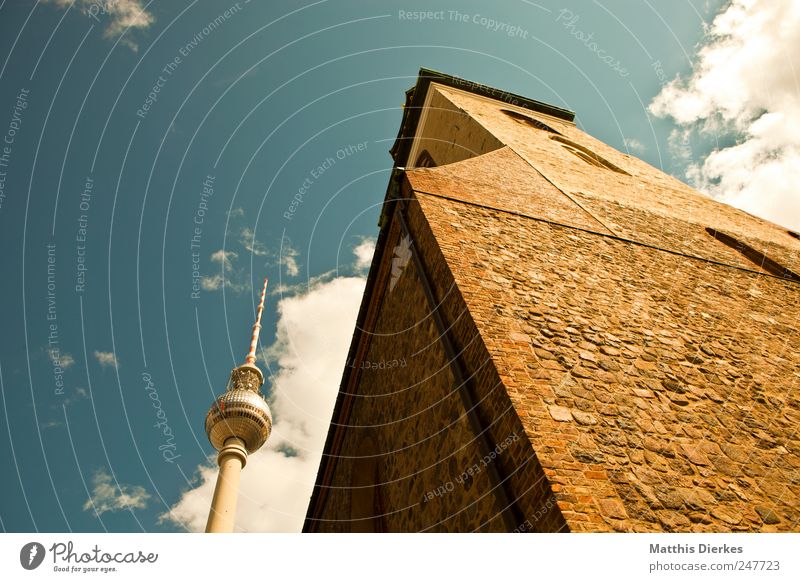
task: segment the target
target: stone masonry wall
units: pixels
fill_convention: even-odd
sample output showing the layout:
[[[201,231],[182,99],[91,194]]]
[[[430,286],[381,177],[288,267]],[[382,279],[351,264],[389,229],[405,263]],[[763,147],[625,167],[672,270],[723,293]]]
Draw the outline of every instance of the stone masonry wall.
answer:
[[[481,451],[467,418],[454,376],[423,292],[419,271],[410,259],[386,284],[394,287],[385,291],[375,329],[370,331],[370,345],[365,360],[349,364],[361,367],[361,378],[321,520],[318,531],[382,530],[387,531],[506,531],[510,528],[500,515],[502,508]],[[516,424],[497,422],[491,431],[503,444],[498,457],[489,461],[500,463],[511,455],[532,457],[518,418]],[[364,470],[364,455],[374,456],[376,468],[369,504],[376,509],[369,520],[355,513],[353,498],[365,492],[354,471]],[[547,507],[554,510],[547,516],[541,511],[524,529],[565,528],[552,499]],[[523,499],[550,494],[540,467],[538,477],[527,477]],[[386,261],[402,255],[402,238],[399,234],[387,243]],[[516,469],[515,483],[530,474],[535,462],[508,464]],[[495,394],[505,398],[504,416],[516,417],[494,371]],[[430,240],[416,242],[414,249],[431,259]],[[470,343],[481,343],[473,324],[469,319]],[[482,368],[493,367],[483,347]],[[452,287],[448,304],[459,298]],[[478,369],[481,378],[493,375]],[[466,315],[461,304],[461,318]]]
[[[423,271],[405,256],[396,215],[379,264],[395,273],[369,298],[378,315],[365,333],[369,342],[358,378],[352,412],[334,420],[346,424],[334,466],[318,530],[456,531],[800,531],[800,350],[800,284],[767,274],[749,257],[709,234],[708,228],[728,235],[800,274],[800,241],[780,227],[704,197],[676,179],[582,132],[574,124],[440,85],[431,85],[432,98],[418,149],[427,148],[440,167],[406,170],[399,198]],[[507,443],[491,461],[504,483],[499,488],[481,462],[484,453],[467,418],[453,366],[463,369],[478,422],[491,446]],[[423,291],[423,281],[428,280],[457,357],[448,358]],[[512,501],[503,518],[504,496]]]
[[[800,417],[797,388],[800,356],[792,347],[799,343],[797,284],[545,222],[418,193],[419,203],[526,430],[530,442],[551,482],[561,510],[572,531],[755,531],[797,530],[800,517],[800,441],[795,430]]]

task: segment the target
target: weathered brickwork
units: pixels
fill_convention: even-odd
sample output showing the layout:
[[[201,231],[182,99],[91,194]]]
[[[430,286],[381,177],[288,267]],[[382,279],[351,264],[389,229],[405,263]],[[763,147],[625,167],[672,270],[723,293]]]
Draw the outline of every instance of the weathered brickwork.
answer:
[[[800,243],[784,229],[704,197],[673,178],[586,135],[568,121],[432,83],[429,101],[452,117],[437,119],[431,110],[416,129],[431,149],[451,139],[449,152],[460,151],[454,118],[474,136],[487,132],[498,140],[490,146],[439,167],[407,170],[388,201],[376,270],[363,307],[365,328],[354,336],[354,351],[367,366],[354,375],[347,370],[305,530],[314,531],[800,531],[800,351],[800,285],[789,276],[771,276],[741,250],[716,240],[706,229],[722,232],[795,272],[800,272]],[[404,222],[418,262],[397,260]],[[372,370],[371,363],[402,359],[406,366]],[[480,464],[487,448],[501,451],[491,458],[492,473]],[[480,470],[465,480],[463,473],[477,462]],[[437,309],[432,314],[426,287]]]
[[[427,302],[417,267],[411,260],[398,271],[393,288],[390,276],[375,327],[370,333],[368,354],[358,365],[361,373],[343,443],[323,512],[314,523],[314,531],[506,531],[512,528],[501,516],[505,508],[497,499],[498,482],[490,478],[489,465],[496,464],[513,487],[513,500],[525,515],[512,524],[533,531],[556,531],[565,527],[542,469],[529,446],[525,433],[464,304],[450,277],[440,271],[446,266],[432,236],[417,211],[410,225],[416,250],[426,261],[437,260],[434,278],[445,287],[436,287],[443,300],[438,307],[454,325],[451,333],[459,338],[460,354],[469,365],[468,383],[482,387],[477,408],[487,418],[492,418],[488,431],[496,454],[488,457],[478,444],[459,393],[461,387],[454,375]],[[398,233],[386,247],[393,258],[402,253],[402,236]],[[375,477],[366,484],[358,483],[358,470]],[[366,504],[366,511],[354,507]]]
[[[426,264],[435,295],[440,299],[439,310],[447,324],[448,334],[455,344],[458,362],[465,367],[475,391],[475,408],[490,442],[501,443],[511,435],[524,435],[525,429],[484,341],[447,262],[429,221],[417,204],[411,204],[409,210],[409,225],[418,251]],[[518,439],[497,460],[501,475],[511,492],[509,496],[519,511],[516,528],[523,531],[567,531],[567,525],[556,504],[550,484],[535,452],[523,439]],[[453,242],[457,245],[465,243],[467,239],[459,238]],[[405,195],[412,196],[407,189]]]
[[[626,531],[694,530],[701,531],[797,530],[800,465],[800,442],[796,433],[799,403],[796,390],[798,369],[797,290],[794,284],[540,222],[419,194],[421,204],[518,413],[522,417],[532,445],[552,482],[565,518],[572,529],[583,529],[578,522],[603,518],[605,528]],[[488,229],[500,230],[492,238],[481,235]]]
[[[415,190],[422,192],[432,192],[481,205],[500,208],[526,215],[532,214],[551,221],[608,234],[612,234],[603,224],[588,213],[582,211],[508,146],[471,160],[438,167],[433,171],[421,170],[413,172]]]
[[[599,156],[626,171],[628,175],[595,167],[581,160],[551,138],[551,133],[522,125],[501,111],[507,106],[448,88],[436,88],[440,92],[496,136],[563,193],[563,197],[577,200],[583,208],[611,229],[614,234],[663,248],[749,268],[753,265],[736,252],[724,248],[705,233],[705,227],[711,227],[733,234],[796,272],[800,271],[800,241],[789,236],[784,229],[701,195],[683,183],[634,157],[621,153],[570,124],[532,112],[526,112],[527,116],[540,120],[561,133],[570,140],[586,147]],[[538,208],[531,214],[541,216]]]

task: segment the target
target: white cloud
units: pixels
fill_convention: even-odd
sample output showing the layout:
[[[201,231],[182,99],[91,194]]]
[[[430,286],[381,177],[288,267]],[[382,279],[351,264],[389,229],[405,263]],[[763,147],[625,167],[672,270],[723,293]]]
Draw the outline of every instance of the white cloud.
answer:
[[[201,285],[203,290],[210,291],[215,291],[220,289],[225,283],[225,279],[220,275],[215,275],[211,276],[201,276]]]
[[[236,269],[234,263],[239,258],[236,252],[221,249],[212,253],[210,256],[211,261],[220,265],[220,272],[213,275],[202,275],[200,281],[202,289],[206,291],[216,291],[224,287],[237,293],[241,293],[250,289],[250,281],[246,278],[243,268]]]
[[[297,258],[300,254],[298,250],[292,246],[291,241],[285,236],[281,245],[280,252],[279,263],[285,267],[287,275],[291,277],[295,277],[299,275],[299,268],[297,262]]]
[[[102,367],[119,367],[119,364],[115,354],[113,352],[109,352],[95,351],[94,355],[97,360]]]
[[[210,255],[211,261],[221,264],[222,268],[227,272],[230,272],[232,269],[232,262],[238,258],[238,254],[232,251],[226,251],[221,249],[216,251]]]
[[[141,0],[105,0],[104,4],[106,12],[110,15],[112,19],[105,31],[105,35],[111,37],[118,36],[130,28],[147,29],[154,21],[154,17],[143,9]],[[97,2],[97,0],[81,0],[84,6]]]
[[[308,292],[312,288],[316,287],[322,283],[329,282],[338,276],[338,269],[333,269],[310,278],[304,282],[288,283],[283,282],[276,284],[270,282],[270,286],[268,290],[268,295],[282,298]],[[267,361],[272,362],[273,358]]]
[[[238,293],[250,290],[250,281],[244,268],[236,268],[236,262],[240,255],[233,251],[227,251],[220,249],[210,255],[210,260],[220,265],[220,273],[201,277],[201,287],[207,291],[216,291],[224,287]],[[284,237],[279,254],[273,254],[262,243],[255,239],[255,235],[251,229],[245,227],[240,230],[240,244],[249,252],[258,257],[266,256],[273,264],[284,267],[287,276],[294,277],[299,276],[299,268],[297,259],[300,254],[298,250],[294,248],[288,238]]]
[[[109,474],[102,468],[95,473],[92,480],[93,486],[92,496],[84,503],[83,510],[88,511],[94,511],[99,516],[106,512],[113,512],[131,509],[144,509],[150,496],[143,487],[139,486],[121,484],[117,485]]]
[[[376,248],[376,240],[373,238],[365,238],[352,250],[356,258],[356,268],[362,270],[369,268]]]
[[[285,255],[280,262],[285,266],[288,276],[295,277],[299,275],[299,269],[295,256]]]
[[[800,74],[800,61],[797,50],[800,45],[800,4],[795,0],[732,0],[710,25],[705,43],[699,51],[693,73],[688,79],[677,78],[663,88],[651,105],[651,111],[658,116],[672,116],[681,128],[672,136],[686,141],[686,130],[722,134],[715,136],[735,144],[715,149],[701,162],[688,163],[687,176],[694,185],[716,198],[794,229],[800,228],[800,197],[796,192],[800,180]]]
[[[53,366],[58,366],[65,370],[74,365],[75,361],[72,355],[66,352],[62,352],[57,348],[49,349],[48,347],[47,352],[48,356]]]
[[[624,138],[624,144],[628,151],[635,153],[642,153],[646,150],[646,146],[639,140],[635,138]]]
[[[243,227],[240,232],[240,244],[249,252],[257,256],[265,256],[269,254],[265,246],[255,238],[255,234],[253,230],[247,227]]]
[[[130,37],[130,29],[146,30],[155,20],[152,14],[143,9],[142,0],[48,0],[61,8],[65,8],[73,4],[85,15],[99,22],[101,18],[109,21],[104,31],[104,37],[111,38],[121,36],[128,30],[128,34],[120,41],[133,50],[138,51],[138,45]]]
[[[278,367],[271,380],[274,387],[270,401],[275,421],[272,436],[264,447],[250,457],[242,473],[236,521],[237,527],[247,531],[293,532],[301,529],[313,486],[365,284],[365,279],[360,277],[338,277],[331,280],[314,282],[306,292],[282,299],[276,304],[279,316],[276,342],[270,349],[270,361]],[[202,531],[205,525],[217,474],[215,465],[198,466],[197,486],[185,492],[162,520],[180,524],[193,531]]]
[[[81,387],[76,387],[71,395],[68,396],[62,400],[59,400],[59,404],[54,406],[58,407],[62,404],[65,406],[71,406],[76,403],[89,398],[89,393],[85,388]]]
[[[220,274],[205,276],[201,276],[201,286],[204,291],[216,291],[222,288],[223,286],[231,290],[236,293],[242,293],[250,288],[249,284],[245,281],[239,281],[240,277],[239,274],[232,274],[228,276],[224,276]]]
[[[285,235],[281,241],[277,251],[273,252],[263,243],[256,239],[254,231],[247,227],[242,227],[240,231],[239,242],[247,251],[258,257],[265,257],[270,261],[277,265],[284,267],[287,276],[292,277],[298,276],[300,271],[297,260],[301,253],[292,245],[291,240]]]

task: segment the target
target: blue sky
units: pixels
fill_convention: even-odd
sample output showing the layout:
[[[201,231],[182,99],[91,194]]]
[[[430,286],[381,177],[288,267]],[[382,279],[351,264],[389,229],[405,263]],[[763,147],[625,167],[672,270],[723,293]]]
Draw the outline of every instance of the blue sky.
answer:
[[[0,369],[0,463],[3,467],[0,526],[7,531],[181,531],[200,528],[214,474],[202,421],[206,410],[246,352],[255,304],[253,285],[267,275],[271,281],[262,337],[277,434],[258,462],[245,470],[242,529],[292,531],[301,523],[351,334],[391,164],[388,151],[398,130],[405,95],[422,65],[574,110],[582,129],[679,177],[688,175],[720,198],[732,187],[747,207],[749,186],[702,164],[715,152],[738,152],[757,133],[752,124],[771,108],[753,96],[751,107],[740,109],[702,95],[702,49],[715,46],[705,33],[716,15],[730,8],[720,0],[533,2],[263,2],[25,1],[0,1],[0,131],[7,139],[0,147],[0,239],[2,246]],[[800,223],[797,213],[782,215],[788,227]],[[436,13],[423,21],[410,15],[420,9]],[[796,104],[772,111],[790,115]]]

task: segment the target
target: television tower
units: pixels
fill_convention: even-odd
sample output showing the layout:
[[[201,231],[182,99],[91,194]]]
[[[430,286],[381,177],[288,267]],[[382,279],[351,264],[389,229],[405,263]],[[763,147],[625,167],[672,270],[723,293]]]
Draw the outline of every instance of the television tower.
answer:
[[[248,455],[258,450],[266,441],[271,433],[272,423],[271,414],[260,388],[264,381],[263,374],[256,364],[256,352],[268,280],[265,279],[255,322],[252,329],[250,348],[243,364],[233,369],[225,392],[216,399],[206,415],[205,428],[210,442],[219,452],[217,459],[219,471],[206,528],[206,533],[229,533],[233,531],[236,510],[240,473],[246,463]]]

